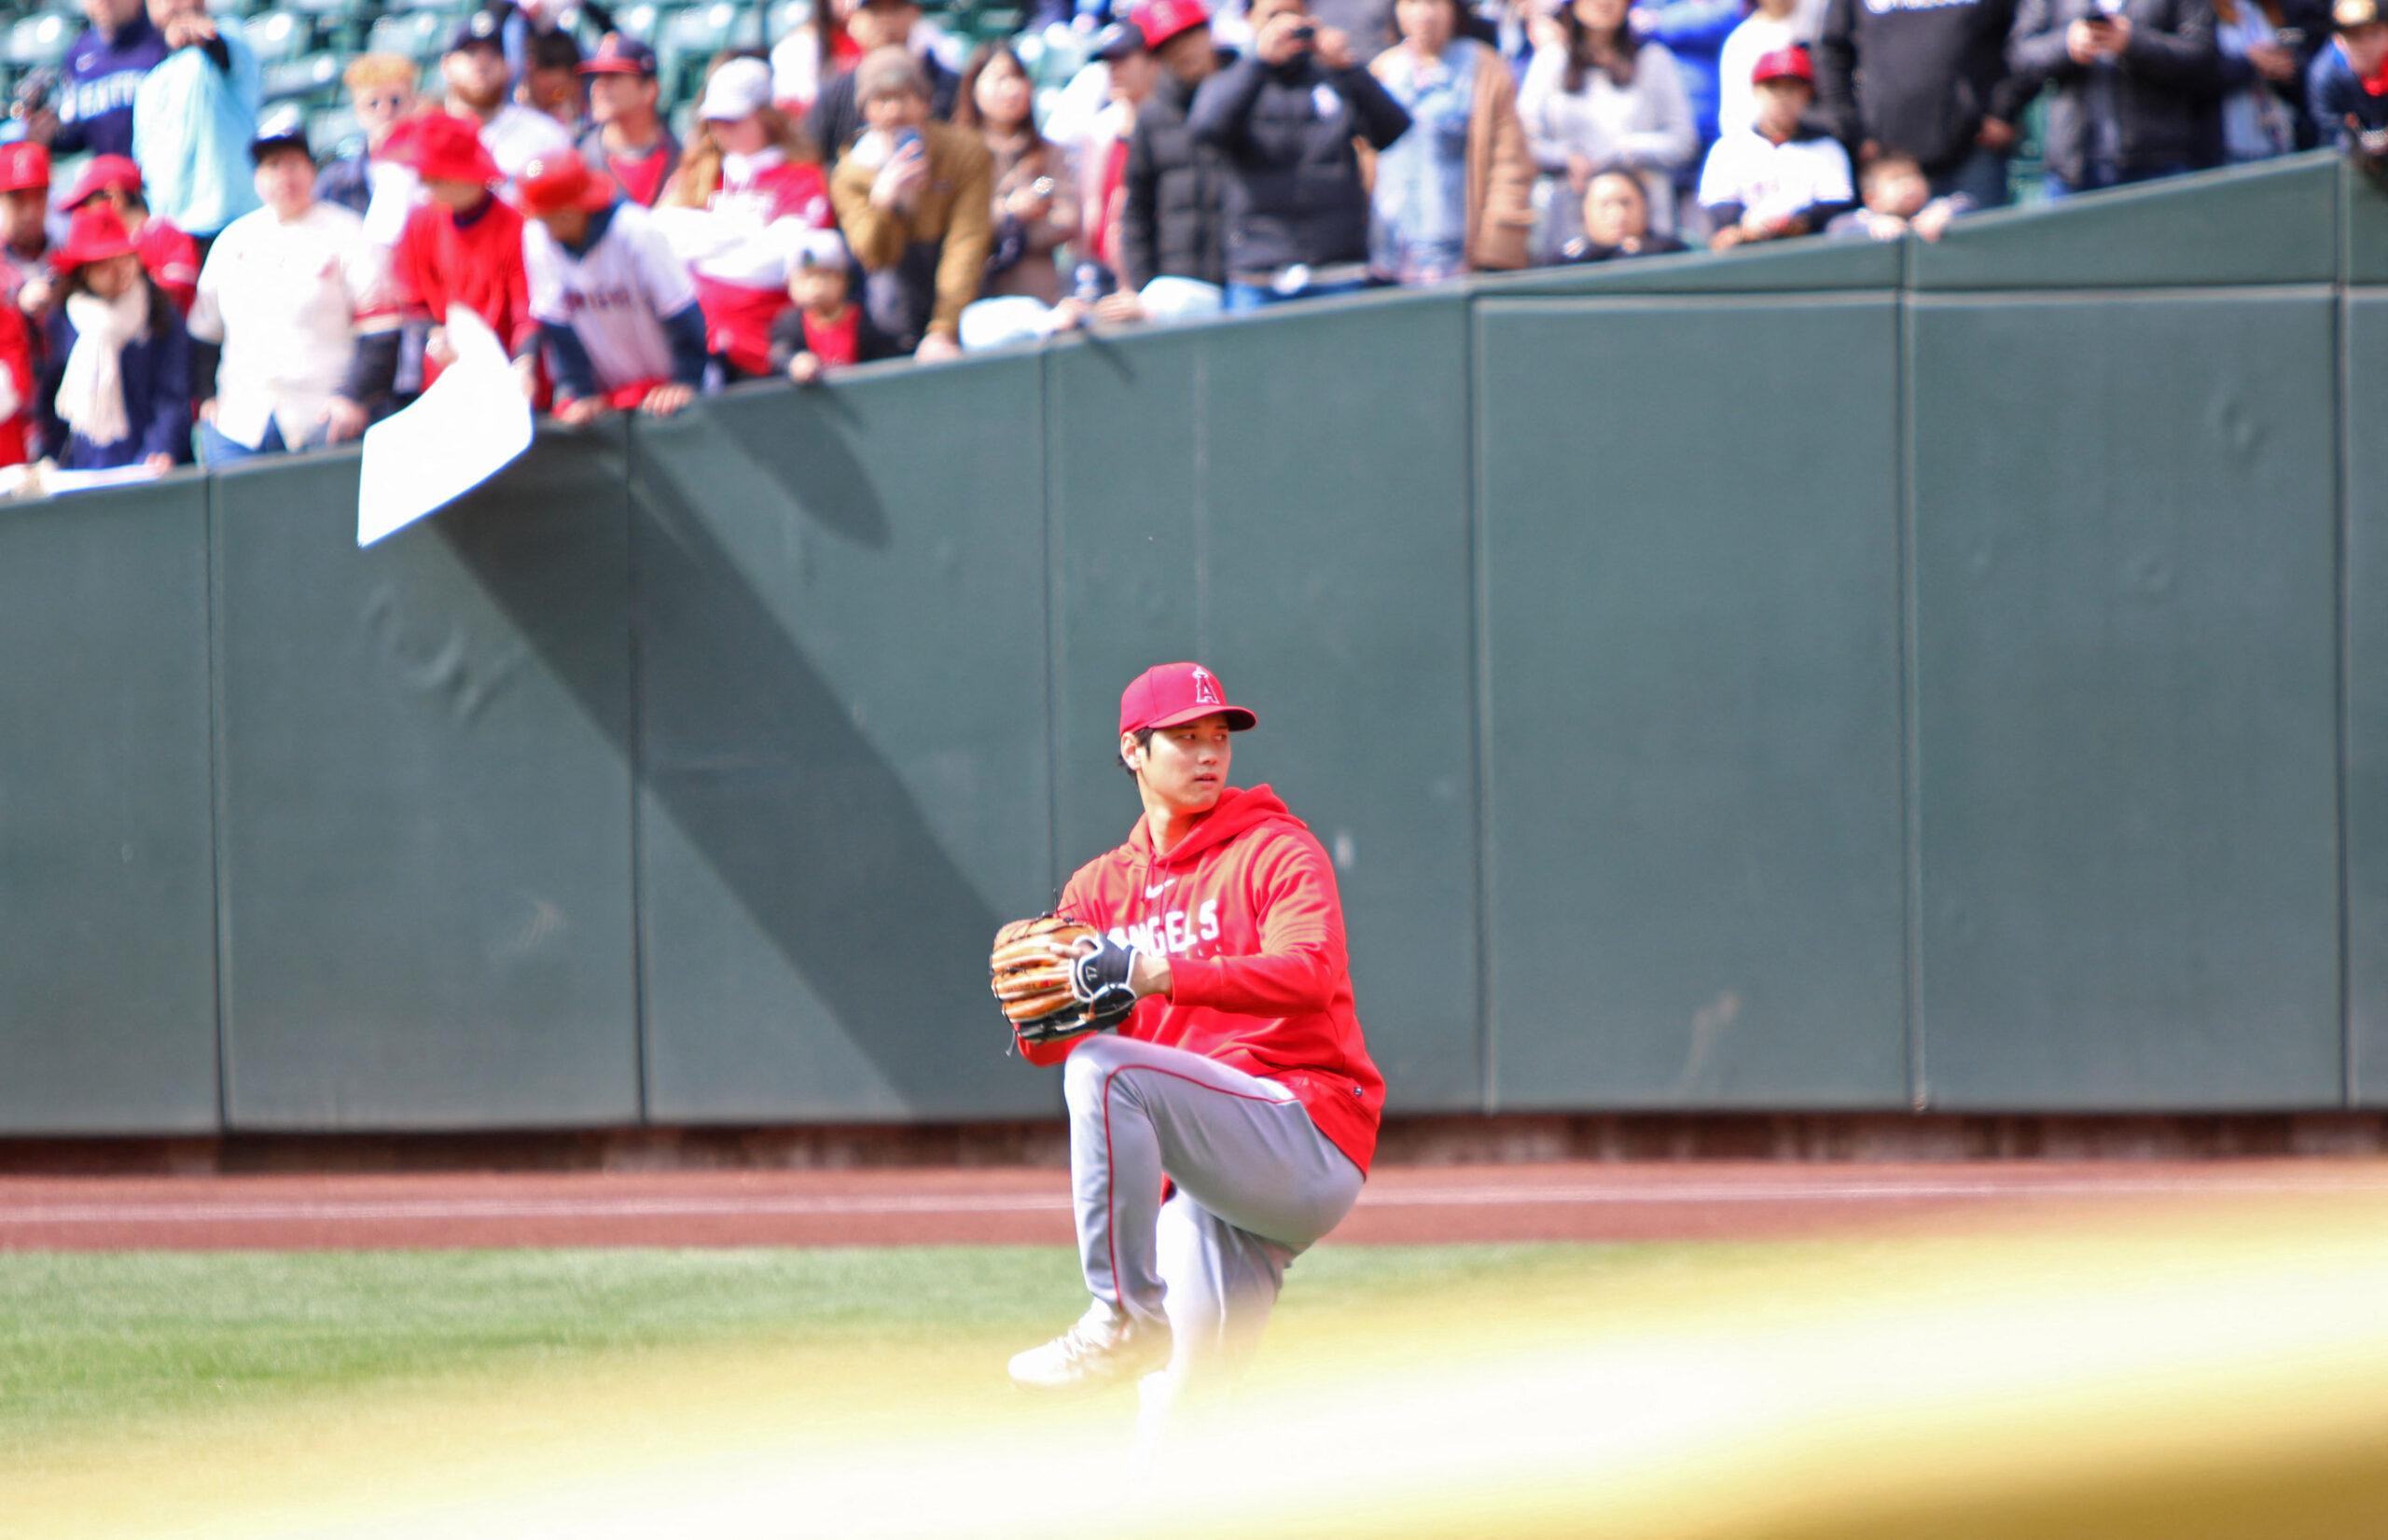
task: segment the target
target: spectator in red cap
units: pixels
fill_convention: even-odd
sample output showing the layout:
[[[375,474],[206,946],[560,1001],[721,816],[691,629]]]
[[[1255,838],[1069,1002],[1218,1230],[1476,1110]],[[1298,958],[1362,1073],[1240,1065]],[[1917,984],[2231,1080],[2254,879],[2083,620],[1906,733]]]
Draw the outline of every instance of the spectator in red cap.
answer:
[[[35,402],[42,455],[69,469],[117,468],[137,465],[160,472],[189,458],[191,351],[181,315],[142,268],[133,239],[113,208],[94,204],[76,213],[53,260],[58,275],[58,298],[47,323],[46,363]]]
[[[1225,288],[1223,205],[1227,173],[1223,156],[1216,148],[1195,140],[1187,116],[1199,88],[1218,68],[1219,57],[1201,0],[1149,0],[1132,12],[1132,23],[1144,36],[1159,73],[1149,98],[1137,109],[1125,163],[1117,267],[1124,288],[1141,289],[1157,276],[1173,275]]]
[[[1493,47],[1463,33],[1469,18],[1462,0],[1398,0],[1394,10],[1403,43],[1380,55],[1370,69],[1410,117],[1412,128],[1377,154],[1373,175],[1371,263],[1379,278],[1404,284],[1437,283],[1470,270],[1508,270],[1525,267],[1534,215],[1531,199],[1535,173],[1517,108],[1514,81]]]
[[[1054,254],[1078,232],[1078,200],[1066,156],[1038,132],[1034,110],[1034,85],[1019,58],[1006,45],[985,44],[977,49],[964,70],[953,119],[955,126],[978,132],[993,160],[994,240],[981,291],[986,296],[1027,296],[1049,306],[1061,298],[1063,287]]]
[[[653,416],[670,416],[687,405],[704,381],[708,360],[705,325],[689,275],[645,208],[618,198],[614,183],[590,170],[578,154],[569,151],[529,162],[516,187],[527,223],[523,251],[533,315],[538,324],[555,392],[555,414],[569,424],[586,423],[609,409],[638,409]]]
[[[680,146],[661,118],[656,57],[646,45],[619,33],[608,33],[578,70],[585,78],[594,126],[577,146],[584,163],[611,180],[626,200],[647,208],[655,206],[681,157]]]
[[[10,303],[37,312],[46,307],[49,286],[46,270],[51,244],[49,228],[50,160],[49,152],[38,143],[21,141],[0,146],[0,290]]]
[[[472,120],[436,111],[408,121],[392,141],[420,177],[426,196],[410,213],[391,261],[391,293],[401,314],[426,319],[433,329],[426,349],[426,385],[451,356],[439,329],[451,305],[463,304],[479,315],[520,361],[530,358],[538,329],[530,311],[522,252],[523,216],[493,191],[502,173]],[[375,380],[374,390],[388,388],[388,380]]]
[[[1722,251],[1742,244],[1815,232],[1856,201],[1847,154],[1838,141],[1806,128],[1802,121],[1814,98],[1812,69],[1806,49],[1794,46],[1762,55],[1752,73],[1758,104],[1756,127],[1724,135],[1712,149],[1702,171],[1698,199],[1712,221],[1711,249]]]
[[[364,431],[375,393],[369,382],[385,370],[397,320],[383,296],[383,254],[366,239],[360,215],[315,197],[316,173],[302,111],[286,105],[270,112],[252,143],[256,185],[264,207],[229,225],[208,254],[188,324],[197,347],[201,458],[210,466],[352,438]]]
[[[768,64],[752,56],[734,56],[715,63],[697,105],[700,125],[660,200],[666,232],[693,272],[714,354],[736,378],[770,374],[771,326],[787,305],[788,257],[808,231],[831,227],[835,217],[821,165],[807,136],[772,104]]]
[[[139,166],[127,157],[105,155],[92,158],[61,206],[69,213],[95,201],[113,207],[134,238],[146,270],[187,317],[199,280],[200,254],[191,238],[166,220],[152,216],[143,195],[143,179]]]

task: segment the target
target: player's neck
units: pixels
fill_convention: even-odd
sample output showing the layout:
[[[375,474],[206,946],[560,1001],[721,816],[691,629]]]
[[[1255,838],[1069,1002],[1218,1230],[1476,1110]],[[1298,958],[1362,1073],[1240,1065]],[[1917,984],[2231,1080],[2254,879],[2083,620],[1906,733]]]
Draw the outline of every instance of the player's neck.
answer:
[[[1145,823],[1156,854],[1165,855],[1184,840],[1202,813],[1173,808],[1148,797],[1145,801]]]

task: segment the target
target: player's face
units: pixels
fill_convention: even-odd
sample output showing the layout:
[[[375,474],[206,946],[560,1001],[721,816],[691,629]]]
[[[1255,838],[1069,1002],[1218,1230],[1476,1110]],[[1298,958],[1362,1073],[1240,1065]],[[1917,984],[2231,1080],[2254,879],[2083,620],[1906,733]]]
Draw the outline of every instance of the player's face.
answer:
[[[1132,735],[1123,736],[1121,752],[1136,770],[1141,786],[1166,806],[1177,812],[1201,812],[1215,805],[1227,784],[1232,756],[1232,738],[1225,714],[1214,714],[1187,723],[1154,731],[1148,743],[1139,751]]]

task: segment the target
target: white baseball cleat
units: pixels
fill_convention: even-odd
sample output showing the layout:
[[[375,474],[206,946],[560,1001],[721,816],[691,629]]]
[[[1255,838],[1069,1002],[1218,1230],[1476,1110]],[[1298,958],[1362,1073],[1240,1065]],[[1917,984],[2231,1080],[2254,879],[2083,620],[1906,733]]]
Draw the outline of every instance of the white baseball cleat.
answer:
[[[1018,1353],[1008,1363],[1010,1378],[1021,1388],[1041,1391],[1088,1389],[1135,1379],[1167,1362],[1172,1347],[1171,1334],[1165,1322],[1140,1320],[1098,1298],[1069,1330],[1042,1346]]]

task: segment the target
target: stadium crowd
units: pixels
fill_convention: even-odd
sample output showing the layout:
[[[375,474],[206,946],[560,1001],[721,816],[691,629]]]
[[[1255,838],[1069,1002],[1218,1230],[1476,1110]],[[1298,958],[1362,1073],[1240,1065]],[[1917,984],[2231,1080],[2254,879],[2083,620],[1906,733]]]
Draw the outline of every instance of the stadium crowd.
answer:
[[[320,145],[299,103],[271,103],[247,31],[195,0],[80,0],[84,22],[59,63],[19,81],[0,168],[0,465],[47,458],[70,470],[217,464],[350,439],[454,361],[442,321],[463,304],[505,342],[526,392],[566,423],[623,409],[667,415],[729,381],[779,375],[807,383],[860,362],[909,355],[924,361],[1075,327],[1187,319],[1466,273],[1740,245],[1799,235],[1936,239],[1951,219],[2006,201],[2027,108],[2044,97],[2044,189],[2053,198],[2337,142],[2375,157],[2388,146],[2388,18],[2366,0],[1239,0],[1213,14],[1201,0],[1048,0],[1018,35],[967,44],[908,0],[821,0],[768,13],[793,21],[768,49],[720,49],[674,111],[650,43],[592,0],[497,4],[451,21],[435,64],[373,50],[344,62],[348,141]]]

